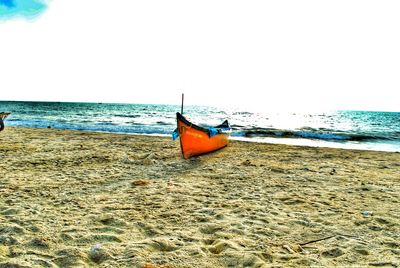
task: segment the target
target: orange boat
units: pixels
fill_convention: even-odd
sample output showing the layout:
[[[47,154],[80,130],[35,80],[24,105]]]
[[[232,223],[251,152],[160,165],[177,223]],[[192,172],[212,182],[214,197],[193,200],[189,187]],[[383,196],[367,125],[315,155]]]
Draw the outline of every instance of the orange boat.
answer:
[[[191,157],[215,151],[224,147],[228,145],[228,139],[231,132],[230,125],[226,119],[222,124],[215,127],[209,128],[205,128],[191,123],[184,117],[179,113],[177,113],[177,131],[180,137],[181,150],[184,158],[187,159]]]

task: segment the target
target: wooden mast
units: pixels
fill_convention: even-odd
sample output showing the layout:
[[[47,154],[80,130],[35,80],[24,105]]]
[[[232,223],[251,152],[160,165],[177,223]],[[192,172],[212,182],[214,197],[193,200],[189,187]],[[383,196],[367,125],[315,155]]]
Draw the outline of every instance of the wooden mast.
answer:
[[[181,114],[183,114],[183,110],[184,98],[184,93],[182,93],[182,97],[181,108]]]

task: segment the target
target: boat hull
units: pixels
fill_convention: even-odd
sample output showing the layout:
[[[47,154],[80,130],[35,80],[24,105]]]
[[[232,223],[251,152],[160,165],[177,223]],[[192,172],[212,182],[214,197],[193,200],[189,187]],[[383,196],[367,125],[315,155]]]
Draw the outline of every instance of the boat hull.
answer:
[[[180,142],[182,154],[185,159],[195,156],[204,154],[218,150],[228,145],[229,133],[219,133],[211,137],[210,137],[208,129],[201,127],[191,123],[187,120],[179,113],[177,113],[177,125],[180,138]]]

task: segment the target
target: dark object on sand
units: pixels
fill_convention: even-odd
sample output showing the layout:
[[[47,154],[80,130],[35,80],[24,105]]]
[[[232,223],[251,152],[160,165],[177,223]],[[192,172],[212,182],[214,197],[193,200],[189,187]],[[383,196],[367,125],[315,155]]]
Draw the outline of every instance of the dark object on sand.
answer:
[[[4,128],[4,121],[6,118],[10,113],[0,112],[0,130],[1,132]]]

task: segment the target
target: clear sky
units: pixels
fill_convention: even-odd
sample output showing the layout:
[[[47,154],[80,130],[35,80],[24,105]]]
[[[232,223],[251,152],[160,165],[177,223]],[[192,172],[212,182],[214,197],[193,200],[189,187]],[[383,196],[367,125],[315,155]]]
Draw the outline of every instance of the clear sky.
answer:
[[[400,1],[353,1],[349,0],[321,1],[265,1],[208,0],[196,1],[154,0],[144,1],[122,0],[115,1],[93,0],[54,0],[49,2],[46,10],[37,18],[3,18],[0,24],[0,100],[89,101],[100,102],[151,103],[180,103],[180,94],[184,91],[187,104],[217,105],[223,102],[234,106],[289,110],[320,109],[344,109],[400,111]]]

